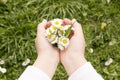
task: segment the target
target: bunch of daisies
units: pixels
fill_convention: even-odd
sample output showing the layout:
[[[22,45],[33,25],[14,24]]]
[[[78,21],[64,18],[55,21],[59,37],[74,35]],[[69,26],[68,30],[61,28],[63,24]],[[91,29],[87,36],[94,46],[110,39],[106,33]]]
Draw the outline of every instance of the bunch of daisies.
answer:
[[[61,19],[54,19],[50,21],[50,25],[51,24],[46,30],[46,37],[49,42],[53,45],[57,47],[61,50],[63,50],[68,47],[68,46],[70,42],[69,38],[72,28],[73,30],[72,25],[65,25],[63,24],[63,20]]]

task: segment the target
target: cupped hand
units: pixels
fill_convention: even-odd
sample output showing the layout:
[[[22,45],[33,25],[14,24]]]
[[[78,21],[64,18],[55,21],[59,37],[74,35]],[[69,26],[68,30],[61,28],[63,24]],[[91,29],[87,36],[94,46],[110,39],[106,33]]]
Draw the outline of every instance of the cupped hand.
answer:
[[[37,29],[37,33],[35,41],[36,48],[38,56],[34,64],[32,65],[40,69],[41,70],[42,70],[46,73],[47,73],[50,78],[52,78],[52,77],[54,74],[56,69],[59,62],[59,50],[51,45],[47,40],[45,36],[45,29],[47,26],[48,22],[45,20],[44,20],[38,25]]]
[[[87,62],[84,56],[85,46],[85,41],[82,29],[81,24],[79,24],[74,18],[72,21],[68,19],[64,19],[63,22],[64,20],[64,24],[73,24],[74,32],[74,34],[72,36],[70,40],[70,44],[69,44],[68,48],[64,49],[66,50],[60,51],[60,58],[62,63],[66,70],[68,74],[69,75],[70,75],[76,70]]]

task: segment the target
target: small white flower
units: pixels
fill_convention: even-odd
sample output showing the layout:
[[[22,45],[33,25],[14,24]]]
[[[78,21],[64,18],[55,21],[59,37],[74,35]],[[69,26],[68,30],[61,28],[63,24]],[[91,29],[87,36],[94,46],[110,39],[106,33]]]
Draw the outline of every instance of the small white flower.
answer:
[[[101,25],[106,26],[107,24],[103,22]]]
[[[0,67],[0,72],[4,73],[3,74],[7,72],[6,68],[4,68]]]
[[[54,44],[58,42],[58,37],[56,35],[52,35],[52,36],[51,40],[52,38],[51,44]]]
[[[105,66],[109,66],[113,61],[113,60],[114,59],[110,58],[105,62]]]
[[[116,40],[114,38],[113,40],[109,42],[109,44],[110,46],[115,44],[116,42]]]
[[[4,60],[0,60],[0,64],[5,64],[5,61]]]
[[[52,44],[54,44],[58,42],[58,37],[55,35],[47,35],[47,37],[48,41]]]
[[[57,26],[57,29],[62,30],[64,30],[64,26],[60,25],[61,26]]]
[[[67,48],[69,44],[69,39],[64,37],[60,37],[59,40],[59,45],[63,46],[63,47]]]
[[[52,25],[47,29],[46,28],[46,33],[47,35],[56,34],[57,30],[57,27]]]
[[[93,53],[93,48],[90,48],[89,51],[91,53]]]
[[[103,30],[106,26],[107,24],[103,22],[103,24],[102,22],[100,28]]]
[[[30,63],[30,59],[28,57],[22,64],[22,66],[26,66]]]
[[[52,25],[51,27],[50,25],[51,30],[56,31],[57,31],[57,27]]]
[[[55,32],[54,31],[54,30],[50,28],[49,28],[47,29],[46,30],[46,34],[50,34],[49,35]]]
[[[58,27],[62,25],[62,20],[60,19],[53,19],[51,22],[53,26],[54,26]]]
[[[52,41],[51,37],[52,39],[52,35],[46,35],[48,41],[51,42]]]
[[[58,32],[58,36],[63,36],[65,33],[65,31],[63,30],[59,30]]]

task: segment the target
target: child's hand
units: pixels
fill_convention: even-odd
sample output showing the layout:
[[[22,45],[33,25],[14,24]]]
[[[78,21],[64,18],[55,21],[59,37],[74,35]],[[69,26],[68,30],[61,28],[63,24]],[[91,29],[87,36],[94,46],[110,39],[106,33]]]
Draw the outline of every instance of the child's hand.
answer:
[[[65,68],[69,76],[70,75],[73,73],[73,72],[87,62],[86,61],[86,60],[84,56],[85,46],[85,41],[81,25],[74,19],[71,21],[67,19],[64,20],[65,24],[71,24],[72,22],[74,30],[74,34],[72,36],[70,40],[70,45],[65,50],[60,52],[61,61]]]
[[[45,30],[47,23],[46,19],[45,21],[44,19],[38,26],[37,30],[37,34],[35,42],[36,48],[38,55],[38,56],[33,66],[34,66],[42,70],[46,73],[47,73],[50,78],[52,78],[52,76],[53,76],[59,62],[59,50],[51,45],[47,40],[45,37]]]

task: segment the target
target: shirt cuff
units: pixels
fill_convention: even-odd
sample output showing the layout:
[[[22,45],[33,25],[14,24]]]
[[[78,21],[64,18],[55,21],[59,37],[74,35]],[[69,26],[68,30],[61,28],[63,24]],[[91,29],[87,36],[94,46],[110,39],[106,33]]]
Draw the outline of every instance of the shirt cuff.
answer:
[[[68,80],[104,80],[96,71],[93,67],[90,62],[87,62],[87,63],[83,65],[83,66],[79,68],[73,73],[72,74],[69,78]]]
[[[44,72],[33,66],[28,66],[24,72],[22,74],[18,80],[52,80],[47,76],[48,75],[44,73]]]

